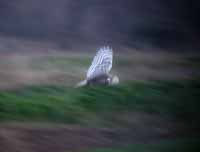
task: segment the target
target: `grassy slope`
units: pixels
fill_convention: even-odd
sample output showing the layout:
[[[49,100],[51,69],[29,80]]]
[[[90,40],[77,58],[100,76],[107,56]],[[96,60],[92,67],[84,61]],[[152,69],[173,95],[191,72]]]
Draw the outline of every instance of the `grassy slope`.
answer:
[[[200,84],[199,80],[192,80],[190,81],[183,81],[165,82],[161,81],[147,82],[143,82],[133,81],[129,83],[115,87],[104,87],[86,88],[74,89],[69,87],[55,86],[33,86],[11,91],[0,91],[0,117],[1,121],[8,121],[12,120],[23,121],[39,121],[73,123],[85,123],[85,122],[93,124],[100,122],[100,124],[110,121],[108,116],[116,113],[125,112],[139,111],[158,114],[164,117],[169,117],[185,121],[190,120],[194,120],[195,123],[198,119],[199,112],[200,90],[199,92]]]
[[[112,118],[114,117],[118,118],[119,115],[124,112],[128,113],[131,112],[141,112],[149,114],[154,114],[163,117],[171,118],[189,124],[197,125],[199,120],[200,83],[199,79],[187,81],[153,81],[149,82],[141,81],[132,81],[128,83],[114,87],[96,87],[75,89],[70,87],[62,86],[32,86],[10,91],[0,91],[0,121],[20,121],[52,122],[75,123],[92,126],[94,125],[99,127],[103,126],[118,125],[125,123],[119,121],[115,122]],[[193,139],[189,137],[185,140],[181,139],[171,139],[168,141],[164,141],[148,144],[134,144],[126,147],[95,149],[88,150],[91,152],[151,152],[167,152],[192,151],[196,152],[199,151],[199,139]]]

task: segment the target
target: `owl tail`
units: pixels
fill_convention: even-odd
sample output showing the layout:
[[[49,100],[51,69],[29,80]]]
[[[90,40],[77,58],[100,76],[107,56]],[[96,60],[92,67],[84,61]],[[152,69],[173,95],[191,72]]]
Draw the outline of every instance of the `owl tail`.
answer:
[[[86,84],[87,86],[87,80],[84,80],[80,82],[75,86],[76,88],[85,86]]]

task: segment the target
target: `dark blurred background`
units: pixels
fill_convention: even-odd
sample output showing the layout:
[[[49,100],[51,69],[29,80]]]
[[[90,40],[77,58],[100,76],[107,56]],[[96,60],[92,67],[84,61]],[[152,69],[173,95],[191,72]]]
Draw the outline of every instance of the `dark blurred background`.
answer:
[[[83,48],[89,46],[97,46],[107,44],[114,46],[122,46],[134,48],[158,48],[178,51],[182,50],[191,51],[197,51],[199,48],[200,22],[198,17],[200,12],[199,3],[194,0],[110,0],[55,0],[0,0],[0,38],[16,37],[15,38],[44,42],[53,42],[58,46],[65,49]]]

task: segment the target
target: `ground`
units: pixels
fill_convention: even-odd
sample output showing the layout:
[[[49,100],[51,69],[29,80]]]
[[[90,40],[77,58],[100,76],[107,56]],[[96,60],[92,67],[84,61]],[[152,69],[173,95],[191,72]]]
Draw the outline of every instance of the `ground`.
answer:
[[[146,151],[189,151],[185,146],[192,147],[195,151],[199,143],[199,104],[200,94],[199,90],[200,86],[199,75],[199,57],[192,55],[159,53],[151,54],[143,52],[132,52],[130,56],[116,55],[112,72],[116,74],[120,77],[120,85],[112,87],[90,87],[76,89],[74,86],[77,82],[84,78],[85,72],[91,61],[92,55],[79,54],[59,53],[47,55],[41,54],[22,55],[16,54],[1,56],[0,73],[0,121],[0,152],[39,152],[92,151],[124,152],[133,151],[139,152]]]

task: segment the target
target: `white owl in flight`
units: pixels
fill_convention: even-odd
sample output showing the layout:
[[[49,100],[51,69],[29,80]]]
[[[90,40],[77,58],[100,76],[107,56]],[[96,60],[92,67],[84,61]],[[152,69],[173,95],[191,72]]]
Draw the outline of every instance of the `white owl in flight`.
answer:
[[[87,72],[86,79],[82,81],[77,84],[77,87],[79,87],[87,85],[94,85],[98,84],[105,85],[111,85],[118,84],[119,82],[119,80],[117,76],[113,76],[109,74],[110,71],[112,67],[113,56],[113,52],[112,48],[108,47],[101,47],[97,52]]]

